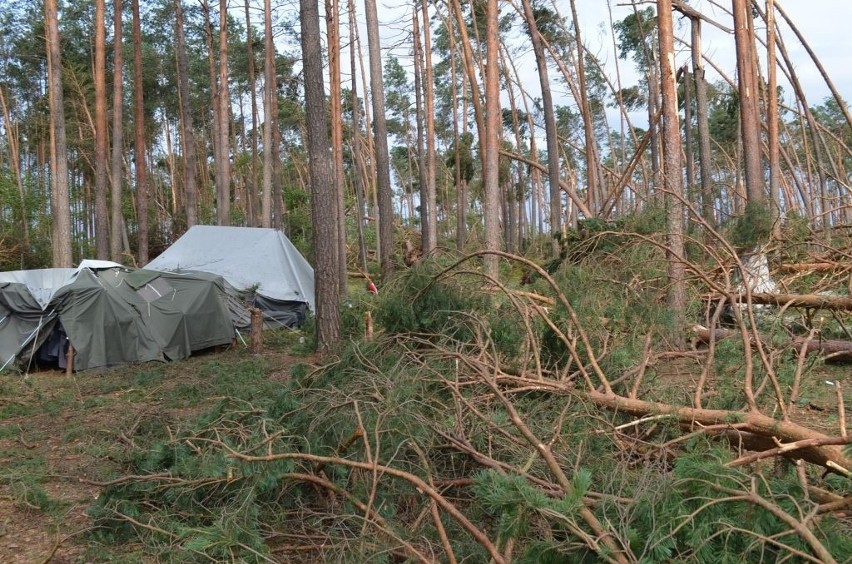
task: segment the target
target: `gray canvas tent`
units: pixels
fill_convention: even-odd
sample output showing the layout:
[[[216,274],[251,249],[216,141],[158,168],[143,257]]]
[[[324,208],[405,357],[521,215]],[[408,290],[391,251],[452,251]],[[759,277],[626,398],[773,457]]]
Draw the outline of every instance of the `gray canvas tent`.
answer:
[[[200,271],[221,275],[234,289],[233,295],[263,310],[267,326],[279,326],[294,327],[302,324],[308,309],[315,310],[313,268],[281,231],[275,229],[213,226],[194,226],[159,256],[144,267],[149,270],[172,272]]]
[[[18,365],[28,366],[33,360],[52,360],[62,365],[67,340],[75,349],[75,369],[80,370],[153,360],[186,358],[193,352],[216,345],[229,344],[234,337],[234,327],[230,317],[224,281],[220,277],[202,273],[183,275],[124,268],[120,265],[103,261],[85,261],[78,269],[51,269],[0,273],[0,369]]]

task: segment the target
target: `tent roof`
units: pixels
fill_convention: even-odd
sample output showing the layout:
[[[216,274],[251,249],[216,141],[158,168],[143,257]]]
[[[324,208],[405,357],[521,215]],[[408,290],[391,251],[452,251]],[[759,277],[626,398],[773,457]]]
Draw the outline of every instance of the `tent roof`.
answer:
[[[311,309],[315,311],[314,292],[314,273],[312,267],[282,232],[274,229],[258,228],[210,226],[194,226],[158,257],[145,266],[146,269],[177,272],[186,270],[207,272],[219,275],[240,291],[254,289],[259,295],[276,300],[307,303]]]
[[[4,283],[17,283],[25,286],[43,309],[46,308],[57,291],[64,286],[72,282],[79,272],[84,269],[97,270],[117,267],[124,268],[121,264],[108,261],[94,260],[83,260],[77,268],[54,268],[0,272],[0,286]]]

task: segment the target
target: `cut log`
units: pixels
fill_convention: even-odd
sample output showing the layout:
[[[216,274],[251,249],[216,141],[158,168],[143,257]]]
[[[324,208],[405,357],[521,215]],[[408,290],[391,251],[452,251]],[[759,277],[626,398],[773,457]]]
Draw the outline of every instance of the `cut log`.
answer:
[[[852,298],[845,296],[827,296],[811,294],[783,294],[751,293],[751,303],[758,304],[819,309],[842,311],[852,311]],[[746,294],[734,294],[734,299],[739,303],[746,303],[748,300]]]
[[[825,340],[818,338],[809,340],[804,337],[795,337],[790,340],[791,345],[798,349],[805,345],[807,354],[819,353],[824,355],[833,362],[843,363],[852,362],[852,341],[838,340]],[[710,343],[710,330],[699,325],[693,328],[695,338],[701,343]],[[732,337],[739,338],[741,332],[727,329],[716,329],[713,334],[716,340]],[[761,335],[760,339],[763,344],[771,345],[771,338]]]

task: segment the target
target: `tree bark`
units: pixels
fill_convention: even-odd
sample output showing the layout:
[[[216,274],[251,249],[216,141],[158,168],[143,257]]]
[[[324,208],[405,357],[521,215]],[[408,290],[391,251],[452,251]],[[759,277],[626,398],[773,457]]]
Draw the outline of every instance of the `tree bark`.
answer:
[[[683,195],[680,135],[678,121],[678,108],[675,63],[674,56],[672,6],[671,0],[657,0],[659,47],[661,69],[662,129],[663,153],[662,184],[667,211],[668,241],[667,247],[669,288],[668,293],[668,304],[675,317],[675,328],[681,328],[685,326],[686,299],[684,257]]]
[[[577,68],[580,98],[579,102],[583,119],[585,143],[585,153],[587,164],[587,183],[588,207],[593,214],[598,213],[600,204],[602,187],[600,184],[596,143],[594,133],[593,118],[590,107],[587,92],[585,70],[585,49],[582,42],[575,0],[570,0],[577,53]]]
[[[777,216],[781,209],[780,186],[781,171],[780,164],[779,114],[778,107],[777,78],[777,68],[775,42],[776,30],[774,0],[766,0],[766,32],[767,68],[768,82],[766,100],[767,124],[767,135],[769,170],[769,191],[773,212]]]
[[[549,82],[547,63],[545,56],[545,51],[535,19],[530,0],[522,0],[524,15],[536,61],[542,98],[542,107],[544,120],[548,159],[548,174],[550,190],[550,219],[552,238],[551,248],[553,256],[557,257],[561,251],[561,246],[555,234],[561,232],[562,224],[562,198],[560,186],[560,176],[559,143],[551,89]]]
[[[197,175],[197,162],[196,145],[193,120],[190,105],[190,98],[188,68],[184,27],[184,16],[182,6],[182,0],[175,0],[177,53],[178,65],[178,82],[180,109],[182,151],[184,156],[183,181],[184,185],[187,228],[197,225],[198,203],[196,173]]]
[[[336,196],[332,174],[333,168],[330,157],[330,146],[327,129],[319,23],[318,0],[300,0],[301,40],[305,94],[308,151],[312,202],[311,207],[315,260],[316,288],[317,344],[320,351],[328,352],[336,346],[340,338],[340,317],[338,303],[338,271],[339,264],[335,231],[336,217],[334,213]]]
[[[753,51],[751,37],[754,29],[751,23],[750,0],[733,0],[734,33],[736,46],[740,121],[743,150],[746,196],[749,203],[759,203],[764,200],[759,121],[759,111],[757,99],[757,80],[755,74],[755,55]]]
[[[229,226],[231,221],[230,190],[230,161],[229,116],[230,104],[228,78],[228,46],[227,17],[227,0],[220,0],[219,27],[219,63],[218,86],[219,137],[217,146],[219,154],[217,161],[218,169],[216,177],[217,199],[217,225]]]
[[[371,94],[373,111],[375,151],[379,216],[379,230],[380,263],[382,278],[386,281],[394,273],[394,265],[391,258],[393,253],[393,221],[394,217],[390,176],[388,148],[388,134],[385,113],[384,90],[376,0],[365,0],[365,13],[367,24],[370,74],[371,78]]]
[[[338,286],[341,300],[347,295],[347,263],[345,221],[345,183],[343,153],[343,124],[341,90],[341,62],[339,0],[326,0],[326,22],[330,93],[331,144],[333,167],[333,179],[337,196],[335,209],[337,246],[340,264]]]
[[[699,170],[701,182],[702,206],[702,215],[704,220],[711,227],[715,226],[714,211],[715,213],[713,181],[711,174],[711,166],[712,160],[707,91],[707,85],[701,49],[701,22],[700,18],[692,17],[691,22],[691,51],[696,100],[696,117],[698,133],[699,157]]]
[[[248,72],[251,112],[252,133],[251,138],[251,180],[246,187],[247,222],[249,226],[255,226],[259,224],[257,216],[259,211],[258,200],[257,179],[258,157],[257,151],[258,147],[258,112],[256,96],[256,75],[253,42],[252,27],[249,10],[249,0],[245,0],[244,6],[247,40]]]
[[[263,228],[270,228],[272,224],[273,165],[273,116],[277,111],[277,93],[275,73],[275,48],[272,35],[272,17],[271,0],[264,0],[264,32],[265,36],[264,51],[264,142],[263,152],[264,156],[263,171],[263,187],[260,223]]]
[[[486,9],[486,57],[485,80],[486,93],[485,102],[485,124],[483,176],[484,188],[485,250],[500,251],[500,234],[499,219],[500,197],[499,174],[499,152],[500,132],[502,128],[502,109],[500,99],[499,80],[500,72],[498,68],[499,38],[498,20],[499,12],[498,0],[487,0]],[[495,279],[498,275],[498,257],[489,253],[485,258],[485,273]]]
[[[48,88],[51,126],[50,130],[51,138],[50,148],[52,177],[51,182],[51,209],[53,220],[53,236],[52,255],[54,267],[72,267],[71,224],[67,160],[67,147],[62,80],[62,69],[56,0],[44,0],[46,46],[48,65]]]
[[[428,8],[429,4],[428,0],[423,0],[421,4],[423,27],[424,51],[424,74],[423,90],[425,106],[426,151],[425,155],[426,189],[426,205],[423,211],[424,221],[423,228],[428,237],[423,241],[423,252],[425,257],[434,252],[438,244],[437,221],[436,165],[434,93],[434,81],[432,59],[432,47],[429,14]]]
[[[349,0],[349,31],[350,53],[351,91],[352,119],[352,126],[353,182],[357,205],[357,212],[356,216],[359,251],[359,265],[364,273],[368,271],[367,260],[367,251],[364,230],[364,224],[366,208],[364,177],[361,173],[361,167],[362,157],[361,153],[360,116],[360,101],[358,97],[357,80],[355,29],[356,24],[355,11],[355,0]]]
[[[148,262],[148,238],[149,234],[148,219],[148,187],[144,125],[144,103],[141,42],[141,22],[139,6],[139,0],[132,0],[133,22],[134,68],[135,129],[135,159],[137,198],[137,256],[139,264],[144,265]]]
[[[109,215],[107,201],[107,152],[108,136],[106,80],[106,25],[105,0],[95,0],[95,14],[94,18],[95,36],[94,84],[95,88],[95,229],[96,255],[99,260],[106,260],[110,258]]]
[[[113,108],[111,170],[110,257],[114,262],[121,262],[122,256],[122,240],[123,230],[122,226],[123,160],[124,149],[123,144],[123,81],[122,0],[114,0],[114,43],[113,98],[112,104]]]

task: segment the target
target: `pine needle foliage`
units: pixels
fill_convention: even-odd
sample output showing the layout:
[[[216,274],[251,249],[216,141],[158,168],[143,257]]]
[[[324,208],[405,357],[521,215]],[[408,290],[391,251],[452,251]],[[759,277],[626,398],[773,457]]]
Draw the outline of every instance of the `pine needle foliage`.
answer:
[[[547,310],[556,330],[505,291],[492,292],[475,266],[462,264],[448,271],[449,261],[425,261],[384,286],[381,296],[352,304],[350,339],[337,357],[321,368],[299,365],[285,382],[268,380],[263,361],[209,362],[200,395],[223,398],[180,429],[153,419],[138,427],[124,473],[135,477],[106,488],[90,511],[97,526],[94,535],[104,543],[139,542],[151,558],[178,562],[199,560],[389,562],[445,559],[448,545],[459,561],[484,562],[505,553],[515,562],[598,562],[612,555],[611,550],[588,540],[601,538],[589,523],[589,511],[630,562],[722,562],[795,560],[814,553],[814,545],[790,527],[790,522],[803,523],[821,546],[838,559],[852,552],[848,522],[831,513],[814,518],[817,504],[808,497],[796,472],[773,473],[766,464],[726,467],[734,458],[728,446],[683,428],[664,414],[653,414],[644,426],[625,413],[603,411],[571,384],[594,358],[610,380],[635,368],[646,354],[646,342],[664,342],[670,335],[664,296],[665,255],[658,245],[613,236],[607,249],[576,263],[562,264],[553,275],[589,340],[570,355],[556,331],[572,332],[571,312],[558,305]],[[711,372],[718,392],[704,407],[739,410],[745,401],[735,382],[742,379],[742,343],[732,340],[718,342]],[[683,390],[656,391],[663,368],[648,367],[649,398],[674,403]],[[364,307],[374,312],[378,331],[369,343],[357,338]],[[848,495],[848,482],[835,480],[824,484],[838,495]],[[539,279],[531,289],[546,297],[553,292]],[[468,522],[489,542],[474,536]],[[626,395],[628,384],[615,384]]]

